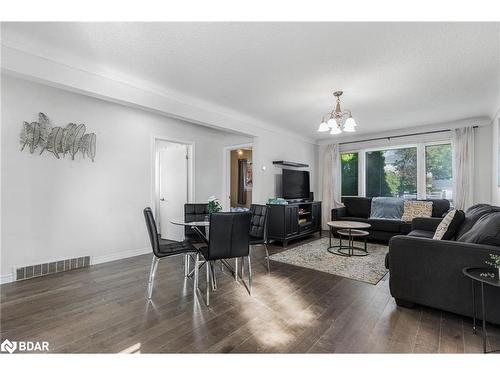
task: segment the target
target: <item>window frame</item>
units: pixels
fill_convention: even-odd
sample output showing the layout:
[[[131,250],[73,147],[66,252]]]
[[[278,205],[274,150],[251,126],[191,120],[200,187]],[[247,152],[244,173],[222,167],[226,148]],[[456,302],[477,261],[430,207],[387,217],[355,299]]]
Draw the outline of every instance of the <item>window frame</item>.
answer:
[[[451,139],[440,139],[442,140],[433,141],[405,143],[392,145],[367,147],[363,148],[354,148],[350,147],[340,151],[340,154],[347,153],[358,153],[358,197],[366,197],[366,152],[375,151],[382,151],[416,147],[417,151],[417,199],[426,199],[426,153],[425,151],[427,146],[444,145],[451,145],[452,156],[454,152],[454,145]],[[454,184],[454,176],[452,173],[452,180]],[[340,174],[340,180],[342,177],[340,172]],[[339,188],[341,189],[341,183]]]

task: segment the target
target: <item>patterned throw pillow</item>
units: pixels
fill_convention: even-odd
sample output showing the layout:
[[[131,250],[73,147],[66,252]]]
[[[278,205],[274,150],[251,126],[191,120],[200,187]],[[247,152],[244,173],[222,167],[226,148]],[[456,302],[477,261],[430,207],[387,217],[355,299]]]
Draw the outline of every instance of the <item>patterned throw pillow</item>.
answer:
[[[426,201],[405,201],[404,204],[403,215],[401,220],[405,222],[411,222],[414,218],[421,217],[432,217],[432,207],[433,203]]]
[[[443,219],[438,226],[434,235],[432,239],[439,240],[451,240],[455,235],[459,228],[462,224],[465,218],[464,212],[460,210],[451,210]]]

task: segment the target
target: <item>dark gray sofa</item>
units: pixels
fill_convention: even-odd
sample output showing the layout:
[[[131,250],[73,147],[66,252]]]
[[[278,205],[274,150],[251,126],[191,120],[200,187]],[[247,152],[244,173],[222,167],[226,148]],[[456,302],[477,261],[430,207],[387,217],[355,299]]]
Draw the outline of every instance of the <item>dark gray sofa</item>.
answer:
[[[342,197],[342,203],[346,206],[332,209],[331,214],[332,220],[339,220],[365,222],[371,225],[369,231],[370,235],[366,238],[373,240],[388,242],[394,236],[400,234],[407,234],[412,230],[411,223],[405,223],[400,220],[380,219],[370,219],[372,198],[364,197]],[[427,201],[433,201],[432,217],[442,219],[450,209],[450,204],[448,200],[444,199],[435,199]],[[337,235],[337,230],[334,229],[334,234]]]
[[[469,266],[488,267],[485,263],[490,254],[500,255],[500,207],[481,204],[473,206],[465,212],[465,220],[453,241],[433,240],[433,235],[440,219],[420,218],[413,220],[411,232],[407,236],[400,235],[393,237],[389,244],[389,252],[386,258],[386,266],[390,272],[390,291],[399,306],[408,307],[418,304],[435,308],[466,316],[472,317],[472,301],[471,280],[462,274],[462,269]],[[490,323],[500,324],[500,289],[485,285],[486,317]],[[484,243],[474,243],[468,242],[471,238]],[[477,311],[480,311],[479,298],[477,298]],[[489,234],[481,237],[482,231]]]

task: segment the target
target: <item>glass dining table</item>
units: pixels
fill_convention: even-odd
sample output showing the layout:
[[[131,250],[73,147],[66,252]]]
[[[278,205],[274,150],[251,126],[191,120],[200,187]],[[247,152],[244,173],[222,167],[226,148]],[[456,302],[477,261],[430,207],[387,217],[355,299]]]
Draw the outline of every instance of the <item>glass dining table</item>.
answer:
[[[182,217],[176,217],[178,218],[171,219],[170,222],[175,225],[189,227],[194,230],[200,235],[204,237],[206,239],[210,238],[209,237],[209,227],[210,223],[208,220],[204,221],[186,221],[186,219]],[[199,229],[200,227],[204,227],[205,229],[205,236]]]

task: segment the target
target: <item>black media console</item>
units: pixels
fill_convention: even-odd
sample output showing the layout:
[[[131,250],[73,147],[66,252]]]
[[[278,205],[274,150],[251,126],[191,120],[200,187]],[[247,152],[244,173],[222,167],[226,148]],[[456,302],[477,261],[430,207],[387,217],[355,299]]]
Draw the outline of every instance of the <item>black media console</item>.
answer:
[[[267,204],[270,208],[270,213],[268,225],[268,239],[282,242],[285,248],[290,240],[298,239],[321,231],[321,201],[316,202],[311,202],[291,203],[283,205],[275,204]]]

